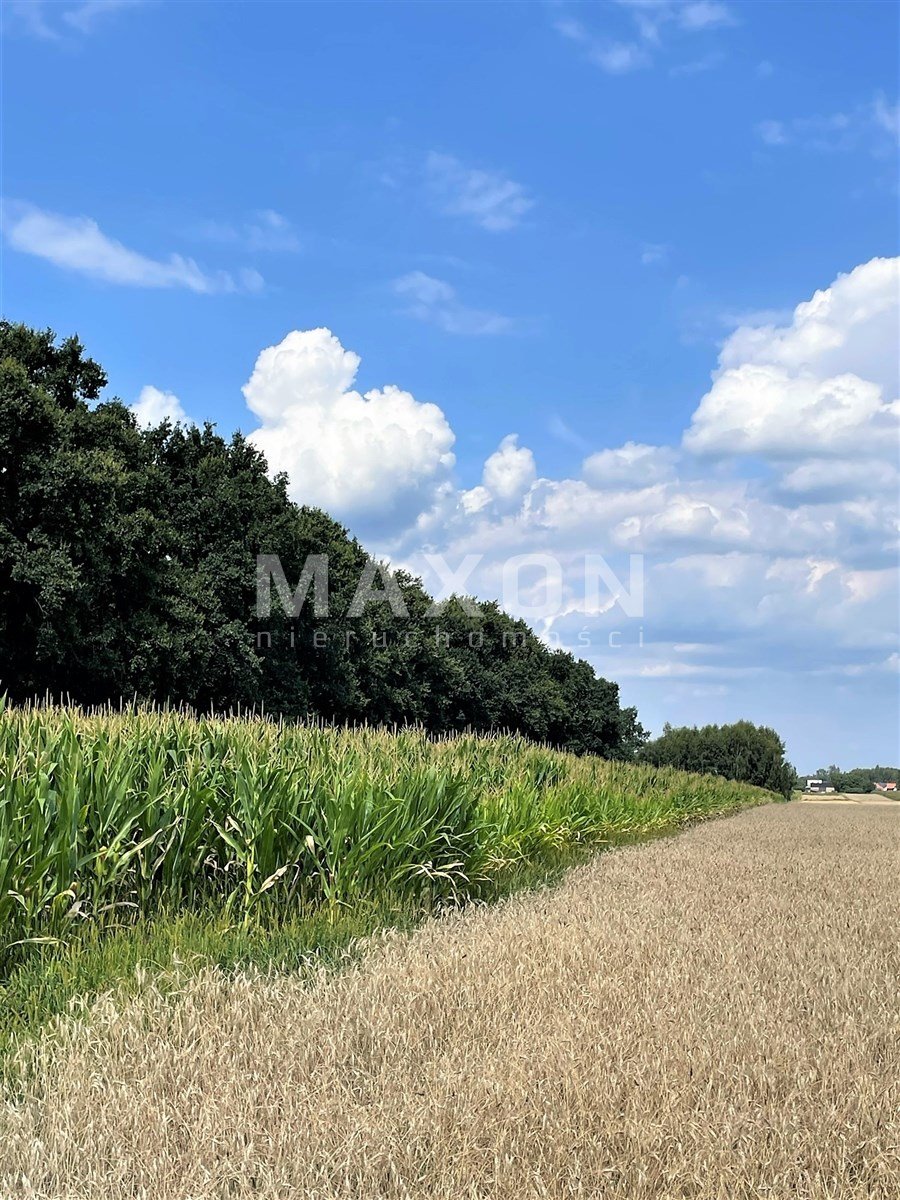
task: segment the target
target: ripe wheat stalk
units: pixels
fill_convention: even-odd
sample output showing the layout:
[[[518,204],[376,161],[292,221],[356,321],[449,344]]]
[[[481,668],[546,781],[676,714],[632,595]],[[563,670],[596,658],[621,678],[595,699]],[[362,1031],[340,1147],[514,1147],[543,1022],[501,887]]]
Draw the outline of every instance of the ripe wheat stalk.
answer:
[[[110,997],[61,1022],[21,1056],[0,1109],[0,1195],[75,1200],[220,1200],[226,1197],[517,1200],[542,1197],[643,1200],[895,1200],[900,1193],[900,953],[897,938],[900,809],[849,807],[838,810],[794,804],[759,809],[695,828],[677,838],[616,850],[571,873],[559,887],[435,919],[412,935],[386,934],[344,971],[307,978],[203,973],[167,999],[151,989],[127,1002]]]

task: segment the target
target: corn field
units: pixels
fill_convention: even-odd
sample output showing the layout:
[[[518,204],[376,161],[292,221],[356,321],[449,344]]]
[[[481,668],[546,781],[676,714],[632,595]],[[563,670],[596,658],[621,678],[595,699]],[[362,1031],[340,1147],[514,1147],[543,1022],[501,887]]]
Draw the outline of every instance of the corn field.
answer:
[[[309,906],[337,909],[375,897],[431,906],[484,894],[510,868],[571,847],[619,841],[772,799],[771,794],[723,779],[570,755],[511,736],[430,738],[420,730],[349,729],[278,723],[257,717],[198,717],[178,711],[134,708],[90,711],[48,705],[19,708],[0,702],[0,953],[27,942],[64,940],[83,921],[118,923],[160,910],[177,911],[214,905],[237,920]]]

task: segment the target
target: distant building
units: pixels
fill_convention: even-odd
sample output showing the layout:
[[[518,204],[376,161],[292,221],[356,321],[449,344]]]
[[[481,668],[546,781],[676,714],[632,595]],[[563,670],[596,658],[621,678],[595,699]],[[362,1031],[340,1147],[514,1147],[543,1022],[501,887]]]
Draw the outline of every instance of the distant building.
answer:
[[[804,792],[821,793],[832,793],[835,791],[834,787],[827,784],[824,780],[817,778],[807,778],[804,785]]]
[[[875,789],[882,792],[896,792],[898,784],[894,781],[876,782],[874,784]]]

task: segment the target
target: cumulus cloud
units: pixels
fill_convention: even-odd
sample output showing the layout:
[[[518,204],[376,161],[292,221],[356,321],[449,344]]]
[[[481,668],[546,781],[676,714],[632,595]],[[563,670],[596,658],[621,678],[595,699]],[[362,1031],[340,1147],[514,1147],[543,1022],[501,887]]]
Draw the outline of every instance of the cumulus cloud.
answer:
[[[483,473],[483,485],[496,497],[505,501],[520,499],[536,479],[536,470],[534,458],[530,449],[518,446],[518,435],[512,434],[505,437],[498,448],[485,462]]]
[[[874,380],[887,391],[897,392],[899,371],[895,346],[900,278],[900,258],[875,258],[838,277],[829,287],[815,292],[812,298],[796,306],[791,324],[779,328],[768,322],[737,329],[726,341],[720,357],[720,366],[730,368],[743,362],[774,363],[796,372],[808,364],[822,376],[852,373]]]
[[[394,294],[406,302],[405,312],[414,318],[437,326],[447,333],[469,336],[486,336],[509,333],[515,328],[511,318],[495,312],[468,307],[460,301],[454,287],[445,281],[416,270],[393,281],[392,288]]]
[[[452,155],[430,152],[425,160],[425,175],[427,187],[435,205],[442,214],[468,218],[481,228],[491,232],[506,232],[518,226],[534,205],[534,201],[521,184],[497,172],[469,167]]]
[[[586,458],[582,466],[582,473],[588,482],[599,488],[624,485],[637,488],[669,478],[674,474],[674,464],[677,456],[674,450],[668,447],[652,446],[633,442],[629,442],[619,448],[599,451]]]
[[[874,260],[833,281],[786,317],[747,319],[724,343],[709,393],[700,400],[681,448],[632,442],[586,455],[580,478],[542,478],[531,450],[510,433],[486,459],[477,486],[461,489],[453,479],[453,433],[442,411],[392,387],[359,395],[353,388],[360,360],[326,329],[294,333],[261,354],[244,394],[262,424],[253,437],[275,468],[289,471],[294,498],[322,505],[365,534],[373,549],[423,576],[426,584],[439,592],[442,582],[424,553],[441,555],[448,566],[469,563],[466,591],[506,601],[513,612],[528,616],[549,643],[573,650],[623,684],[626,702],[638,702],[651,725],[660,708],[683,719],[709,719],[701,697],[715,693],[720,720],[745,716],[773,721],[772,695],[799,712],[808,680],[827,680],[829,688],[884,687],[897,641],[897,444],[886,435],[896,393],[897,261]],[[550,554],[559,562],[560,580],[527,579],[518,597],[505,596],[506,563],[514,555],[533,563]],[[622,598],[633,593],[632,563],[643,555],[643,606],[640,617],[624,612]],[[601,555],[612,574],[591,585],[586,564]],[[543,597],[558,592],[562,600],[542,615]]]
[[[703,397],[683,441],[694,453],[717,455],[755,454],[775,459],[858,453],[895,455],[897,449],[898,379],[896,340],[900,259],[874,259],[843,276],[796,308],[789,326],[740,327],[727,339],[720,354],[719,369],[709,392]]]
[[[262,350],[243,393],[249,408],[262,422],[249,438],[265,454],[271,469],[289,473],[291,495],[300,502],[321,507],[361,529],[375,528],[388,519],[396,529],[409,522],[432,501],[454,465],[454,434],[439,406],[419,401],[393,384],[361,394],[352,388],[361,359],[345,348],[328,328],[290,332],[279,344]]]
[[[422,546],[455,563],[479,558],[467,585],[477,595],[502,599],[537,625],[546,641],[572,650],[623,683],[625,700],[637,703],[649,724],[677,710],[680,720],[710,719],[702,697],[716,694],[718,720],[744,716],[778,723],[772,697],[783,698],[787,712],[810,711],[803,689],[826,680],[832,697],[845,687],[849,704],[867,687],[882,689],[877,709],[890,729],[892,700],[884,691],[898,634],[896,438],[887,435],[896,383],[897,262],[876,259],[837,279],[783,319],[748,319],[725,341],[710,393],[700,401],[681,449],[631,442],[586,456],[580,479],[538,477],[532,456],[511,434],[488,459],[479,485],[462,492],[445,487],[406,535],[387,542],[387,551],[435,586]],[[511,556],[549,555],[560,563],[562,602],[535,616],[540,588],[504,598],[504,565]],[[627,592],[632,555],[643,555],[644,603],[640,618],[626,614],[618,597]],[[599,554],[622,585],[597,598],[586,583],[586,561]]]
[[[143,387],[136,402],[129,407],[141,426],[146,427],[156,426],[166,420],[172,423],[192,423],[178,397],[172,393],[163,391],[151,385]]]
[[[484,463],[481,484],[458,495],[459,511],[470,517],[489,512],[492,516],[517,509],[537,479],[536,464],[530,448],[518,446],[518,434],[510,434],[503,438],[499,446]],[[452,514],[447,511],[445,503],[442,511],[430,514],[431,520],[452,521]]]
[[[771,365],[743,364],[724,373],[703,400],[685,437],[685,445],[695,453],[722,455],[757,454],[767,457],[801,457],[812,454],[837,454],[884,449],[895,418],[876,384],[849,374],[819,380],[808,371],[794,376],[783,368]]]
[[[60,268],[108,283],[145,288],[181,288],[204,294],[261,290],[263,279],[256,271],[242,270],[236,276],[224,271],[206,272],[192,259],[173,253],[162,259],[153,258],[131,249],[105,234],[94,220],[87,217],[72,217],[50,212],[29,204],[5,202],[2,214],[3,233],[8,244],[15,250],[41,258]]]
[[[810,503],[849,499],[862,495],[880,493],[887,498],[897,494],[900,474],[895,463],[888,461],[880,461],[869,454],[847,460],[818,460],[805,462],[787,471],[780,480],[779,486],[783,498],[789,502],[800,498]]]

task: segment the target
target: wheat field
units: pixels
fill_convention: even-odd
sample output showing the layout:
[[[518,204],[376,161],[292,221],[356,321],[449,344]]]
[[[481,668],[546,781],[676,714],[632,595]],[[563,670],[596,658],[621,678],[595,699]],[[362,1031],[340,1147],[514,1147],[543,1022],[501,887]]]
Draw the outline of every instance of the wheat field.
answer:
[[[493,1200],[560,1197],[687,1200],[894,1200],[900,1193],[900,953],[897,939],[900,808],[810,806],[794,803],[750,810],[662,841],[612,851],[571,872],[560,886],[434,919],[413,934],[386,933],[342,972],[301,977],[227,977],[210,971],[187,982],[174,1000],[148,989],[127,1001],[106,998],[60,1021],[14,1063],[0,1111],[0,1193],[5,1197],[176,1200],[226,1197]]]

